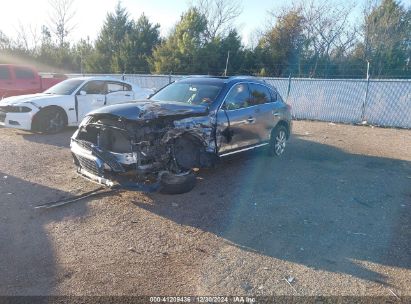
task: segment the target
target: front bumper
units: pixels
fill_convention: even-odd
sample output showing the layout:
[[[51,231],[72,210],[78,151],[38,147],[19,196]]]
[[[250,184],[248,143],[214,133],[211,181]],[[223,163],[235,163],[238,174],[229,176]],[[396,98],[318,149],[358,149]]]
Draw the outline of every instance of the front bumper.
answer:
[[[110,171],[116,173],[123,173],[124,169],[114,156],[107,152],[100,150],[96,147],[94,147],[91,143],[87,143],[73,139],[72,139],[70,145],[74,160],[77,167],[78,173],[87,178],[100,184],[103,184],[110,187],[114,186],[114,182],[109,179],[105,177],[105,171]]]
[[[32,112],[22,113],[10,113],[0,112],[0,126],[25,130],[31,130],[32,124],[33,115]]]

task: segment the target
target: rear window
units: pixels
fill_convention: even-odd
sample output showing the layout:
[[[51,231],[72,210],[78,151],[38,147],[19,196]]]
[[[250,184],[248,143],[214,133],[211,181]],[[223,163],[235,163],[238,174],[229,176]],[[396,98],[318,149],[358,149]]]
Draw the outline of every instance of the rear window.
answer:
[[[35,73],[31,70],[27,68],[21,67],[15,67],[15,71],[16,79],[34,79],[35,77]]]
[[[11,78],[10,76],[10,72],[8,67],[6,66],[0,66],[0,80],[7,80]]]
[[[121,83],[109,82],[107,85],[108,94],[109,93],[121,91],[131,91],[131,86],[130,86],[127,84]]]

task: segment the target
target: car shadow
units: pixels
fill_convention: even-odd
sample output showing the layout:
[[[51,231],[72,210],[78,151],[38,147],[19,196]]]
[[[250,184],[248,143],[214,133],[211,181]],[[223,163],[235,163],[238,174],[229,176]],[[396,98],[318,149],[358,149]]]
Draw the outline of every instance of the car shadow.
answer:
[[[387,277],[365,265],[368,262],[389,266],[411,269],[411,249],[409,241],[411,237],[411,191],[410,186],[411,162],[371,156],[351,154],[335,147],[295,137],[290,142],[285,155],[280,159],[272,159],[264,155],[264,151],[247,153],[226,158],[214,169],[200,171],[196,188],[189,193],[168,198],[160,194],[149,194],[154,203],[135,202],[136,205],[182,225],[188,225],[214,234],[239,247],[271,257],[304,265],[316,269],[347,274],[363,279],[387,284]],[[173,206],[164,202],[173,201]]]
[[[77,128],[71,127],[66,127],[62,132],[55,134],[47,134],[37,133],[26,131],[21,131],[17,133],[22,136],[25,140],[36,143],[50,145],[58,147],[62,147],[67,148],[70,146],[70,138],[73,134]]]
[[[47,201],[52,201],[72,196],[69,193],[30,182],[0,172],[0,273],[0,295],[4,296],[25,295],[50,295],[58,283],[65,279],[65,272],[57,267],[53,243],[47,231],[48,224],[70,218],[75,218],[87,215],[88,211],[85,202],[76,204],[76,208],[63,207],[54,209],[34,209],[35,206]]]

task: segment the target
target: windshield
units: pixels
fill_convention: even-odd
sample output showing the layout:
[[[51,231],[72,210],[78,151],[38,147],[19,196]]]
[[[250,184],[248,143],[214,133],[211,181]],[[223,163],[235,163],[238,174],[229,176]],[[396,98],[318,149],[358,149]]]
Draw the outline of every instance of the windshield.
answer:
[[[219,84],[179,83],[173,83],[160,91],[151,97],[150,99],[154,101],[171,101],[188,103],[193,104],[209,105],[214,101],[222,88],[223,84]]]
[[[61,82],[53,86],[44,92],[44,93],[48,94],[63,95],[70,95],[85,81],[83,80],[70,79]]]

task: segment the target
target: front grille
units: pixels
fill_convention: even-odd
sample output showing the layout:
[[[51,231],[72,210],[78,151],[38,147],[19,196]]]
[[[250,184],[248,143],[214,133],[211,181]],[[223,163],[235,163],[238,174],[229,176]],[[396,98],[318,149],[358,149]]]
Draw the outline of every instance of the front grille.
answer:
[[[76,139],[75,141],[78,145],[87,150],[92,151],[93,149],[93,145],[94,147],[93,143],[83,140],[80,140]]]
[[[5,112],[1,112],[0,110],[0,121],[1,123],[5,122],[6,114]]]
[[[94,155],[95,155],[102,160],[109,166],[111,167],[114,172],[124,172],[124,168],[122,166],[113,155],[109,152],[98,147],[97,147],[92,143],[87,141],[81,140],[76,140],[76,143],[83,148],[87,150],[92,151]]]
[[[102,173],[97,164],[96,161],[90,159],[77,155],[75,155],[79,163],[81,168],[97,176],[101,176],[102,174]]]
[[[97,150],[94,150],[97,156],[103,160],[107,165],[111,167],[114,172],[124,172],[124,168],[123,167],[111,153],[107,151],[101,150],[95,149]]]

